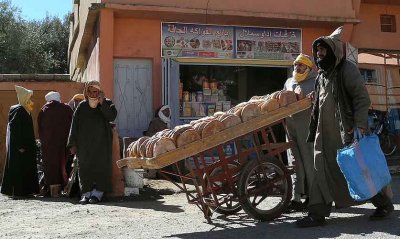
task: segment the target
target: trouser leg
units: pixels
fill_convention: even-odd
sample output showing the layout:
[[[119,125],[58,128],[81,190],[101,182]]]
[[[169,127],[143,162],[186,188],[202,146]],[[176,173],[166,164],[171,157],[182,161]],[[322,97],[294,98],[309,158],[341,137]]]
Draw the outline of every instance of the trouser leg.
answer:
[[[389,185],[384,188],[376,195],[372,198],[371,199],[372,204],[376,207],[383,207],[388,205],[392,203],[391,200],[390,195],[387,195],[386,191],[388,191],[387,188],[388,187],[390,187],[390,185]]]
[[[309,202],[308,211],[310,216],[317,217],[329,217],[331,210],[332,206],[332,202],[326,202],[320,189],[318,183],[314,182],[312,187],[311,188],[311,192],[309,198]]]

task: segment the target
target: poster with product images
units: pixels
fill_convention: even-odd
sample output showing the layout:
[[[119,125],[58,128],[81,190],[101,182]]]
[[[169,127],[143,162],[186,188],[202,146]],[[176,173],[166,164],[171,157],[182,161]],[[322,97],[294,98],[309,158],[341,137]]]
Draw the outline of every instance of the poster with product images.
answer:
[[[302,34],[301,29],[281,28],[269,28],[247,27],[235,27],[236,43],[235,41],[236,48],[235,57],[241,59],[257,59],[280,60],[294,60],[297,55],[301,53]]]
[[[207,58],[224,58],[226,59],[233,58],[234,49],[233,45],[234,41],[234,27],[230,26],[207,25],[175,23],[162,23],[162,40],[161,45],[162,53],[162,57],[184,57]]]

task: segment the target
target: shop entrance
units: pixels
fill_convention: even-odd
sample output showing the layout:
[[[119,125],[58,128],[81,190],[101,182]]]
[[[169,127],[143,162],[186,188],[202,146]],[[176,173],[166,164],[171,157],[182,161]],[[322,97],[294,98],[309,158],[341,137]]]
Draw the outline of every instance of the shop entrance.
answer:
[[[183,92],[188,92],[190,96],[193,96],[204,88],[200,83],[207,82],[210,84],[215,83],[218,91],[219,99],[212,99],[211,102],[217,101],[230,101],[231,107],[237,104],[248,100],[255,95],[265,95],[283,89],[284,84],[288,76],[288,72],[289,68],[285,67],[271,67],[249,66],[230,66],[208,65],[180,65],[180,80],[183,85]],[[190,98],[189,101],[193,102],[197,100]],[[196,117],[196,115],[192,113],[192,117]]]
[[[180,79],[183,95],[181,99],[180,115],[183,123],[187,123],[194,119],[209,115],[213,115],[214,111],[225,111],[239,103],[248,101],[252,96],[269,94],[282,89],[288,77],[288,73],[291,69],[288,67],[272,67],[250,66],[231,66],[209,65],[180,65],[179,70]],[[285,141],[285,132],[282,126],[274,126],[273,130],[278,140]],[[287,165],[287,154],[282,154],[282,159]]]

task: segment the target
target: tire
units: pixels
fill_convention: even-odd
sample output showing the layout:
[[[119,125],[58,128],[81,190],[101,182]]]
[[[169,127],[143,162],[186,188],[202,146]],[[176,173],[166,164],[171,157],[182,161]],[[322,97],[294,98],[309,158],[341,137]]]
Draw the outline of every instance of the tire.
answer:
[[[240,211],[242,209],[241,205],[237,196],[231,192],[224,192],[224,186],[225,182],[216,181],[212,182],[214,186],[221,188],[222,192],[221,192],[216,195],[219,203],[224,202],[218,207],[216,207],[210,206],[211,209],[216,212],[220,214],[227,215],[233,215]],[[217,175],[223,173],[223,169],[219,167],[215,168],[210,174],[210,178]],[[229,169],[230,168],[237,167],[241,166],[239,164],[232,162],[228,164]],[[204,178],[206,185],[207,188],[209,180],[207,180],[206,175],[204,175]],[[238,177],[238,175],[234,175],[234,177]]]
[[[396,152],[397,146],[394,140],[394,135],[386,133],[385,133],[381,135],[380,140],[380,145],[383,152],[385,156],[390,156],[394,154]]]
[[[270,221],[280,216],[289,205],[292,195],[292,182],[291,175],[285,173],[284,167],[283,163],[276,158],[272,157],[268,157],[260,161],[254,160],[249,161],[244,167],[239,178],[238,187],[238,192],[243,210],[250,216],[255,219],[263,221]],[[264,187],[274,179],[278,181],[273,182],[272,187]],[[258,192],[254,192],[257,190],[262,190]]]

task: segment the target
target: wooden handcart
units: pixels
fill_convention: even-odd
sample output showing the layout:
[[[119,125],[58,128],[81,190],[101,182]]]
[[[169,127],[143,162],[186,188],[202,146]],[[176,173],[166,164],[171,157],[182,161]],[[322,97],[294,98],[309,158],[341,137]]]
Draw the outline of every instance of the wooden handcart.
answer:
[[[283,165],[282,156],[292,145],[291,141],[279,140],[274,133],[275,127],[280,127],[287,131],[284,118],[309,108],[311,104],[309,99],[304,99],[262,115],[245,122],[224,130],[206,138],[196,141],[154,158],[124,158],[117,162],[118,168],[127,167],[131,169],[156,169],[164,176],[185,192],[189,203],[197,205],[202,211],[207,221],[211,223],[211,216],[215,212],[227,215],[234,214],[242,209],[251,217],[258,220],[272,220],[280,216],[290,202],[292,195],[292,183],[291,176],[294,172],[293,167]],[[171,175],[179,178],[180,185],[171,179]],[[166,170],[165,166],[174,165],[176,170]],[[188,190],[187,184],[193,185],[196,190]],[[183,160],[186,168],[179,167]]]

